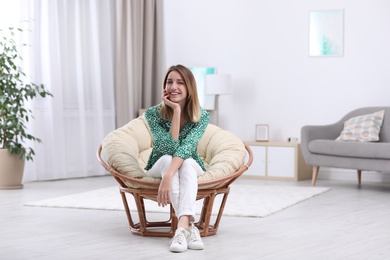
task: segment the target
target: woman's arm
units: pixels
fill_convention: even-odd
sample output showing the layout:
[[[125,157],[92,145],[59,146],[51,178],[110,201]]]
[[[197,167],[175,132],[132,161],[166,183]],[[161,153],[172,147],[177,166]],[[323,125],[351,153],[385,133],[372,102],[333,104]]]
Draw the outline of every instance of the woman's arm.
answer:
[[[178,157],[173,157],[172,161],[168,169],[164,175],[160,183],[157,200],[159,206],[163,206],[163,207],[169,204],[170,200],[170,194],[171,188],[172,178],[176,172],[182,164],[184,160],[182,158]]]
[[[169,204],[170,198],[170,192],[171,188],[172,178],[182,164],[184,160],[179,157],[173,157],[172,161],[169,167],[165,173],[161,181],[158,193],[157,201],[159,206],[165,206]],[[173,140],[177,141],[179,138],[180,129],[181,109],[179,105],[174,108],[174,112],[172,120],[172,124],[170,130],[171,135]]]
[[[172,138],[172,139],[176,141],[179,140],[180,126],[181,114],[181,110],[180,106],[176,107],[175,107],[173,116],[172,121],[172,123],[170,131]]]
[[[174,140],[171,133],[172,127],[172,123],[162,119],[159,114],[160,106],[156,106],[148,109],[145,113],[145,118],[148,124],[151,133],[153,138],[153,144],[154,148],[161,153],[166,154],[173,155],[173,154],[179,146],[180,144],[178,140]],[[180,127],[179,124],[175,127]],[[175,130],[178,131],[180,130]]]

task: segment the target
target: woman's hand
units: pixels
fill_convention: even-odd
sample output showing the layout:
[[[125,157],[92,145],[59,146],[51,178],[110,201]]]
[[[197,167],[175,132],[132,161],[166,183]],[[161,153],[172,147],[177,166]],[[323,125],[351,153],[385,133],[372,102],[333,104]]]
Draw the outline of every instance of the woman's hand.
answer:
[[[165,104],[170,107],[174,110],[176,109],[180,109],[180,105],[178,103],[172,102],[169,98],[169,93],[165,90],[167,89],[164,89],[162,95],[162,99]]]
[[[164,176],[161,181],[160,184],[158,192],[157,203],[158,201],[158,206],[160,206],[164,207],[170,203],[170,199],[171,185],[172,179],[170,176],[164,175]]]

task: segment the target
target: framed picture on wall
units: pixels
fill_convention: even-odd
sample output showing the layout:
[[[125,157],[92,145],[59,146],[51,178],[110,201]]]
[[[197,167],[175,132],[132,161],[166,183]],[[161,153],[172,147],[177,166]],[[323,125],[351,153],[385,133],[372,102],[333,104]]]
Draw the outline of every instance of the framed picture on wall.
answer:
[[[256,135],[256,141],[263,142],[268,142],[269,140],[269,126],[266,124],[257,124],[256,127],[256,132],[255,137]]]
[[[344,50],[343,42],[344,40],[344,10],[324,10],[320,11],[310,11],[309,32],[309,52],[310,56],[324,57],[339,56],[343,56]]]

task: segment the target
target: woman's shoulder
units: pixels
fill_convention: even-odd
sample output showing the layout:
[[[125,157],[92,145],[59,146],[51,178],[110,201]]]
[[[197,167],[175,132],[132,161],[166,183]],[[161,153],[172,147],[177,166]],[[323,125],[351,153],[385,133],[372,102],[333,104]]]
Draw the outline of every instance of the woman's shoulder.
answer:
[[[201,112],[202,115],[207,114],[209,114],[209,112],[203,108],[200,108]]]
[[[157,105],[156,105],[149,108],[145,111],[145,117],[155,116],[158,115],[161,107],[161,104]]]
[[[206,110],[202,108],[201,109],[201,118],[209,118],[210,117],[210,113]]]
[[[160,105],[156,105],[151,107],[146,110],[144,114],[145,118],[149,125],[157,122],[161,119],[159,113],[161,105],[160,103]]]
[[[160,110],[161,106],[161,104],[159,104],[148,108],[146,111],[146,112],[150,112],[148,113],[153,112],[158,112]]]
[[[197,121],[193,122],[193,124],[197,125],[202,124],[200,125],[208,124],[210,120],[210,113],[204,109],[202,108],[200,108],[200,115],[197,116],[199,116]]]

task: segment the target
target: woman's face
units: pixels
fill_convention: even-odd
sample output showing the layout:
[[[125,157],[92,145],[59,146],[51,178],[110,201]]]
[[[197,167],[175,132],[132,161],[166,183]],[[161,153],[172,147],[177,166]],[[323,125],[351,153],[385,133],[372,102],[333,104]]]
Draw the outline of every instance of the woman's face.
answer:
[[[168,95],[168,99],[173,102],[177,103],[181,103],[184,105],[187,99],[188,91],[184,81],[181,76],[177,71],[171,71],[168,75],[166,82],[165,89],[165,90]]]

